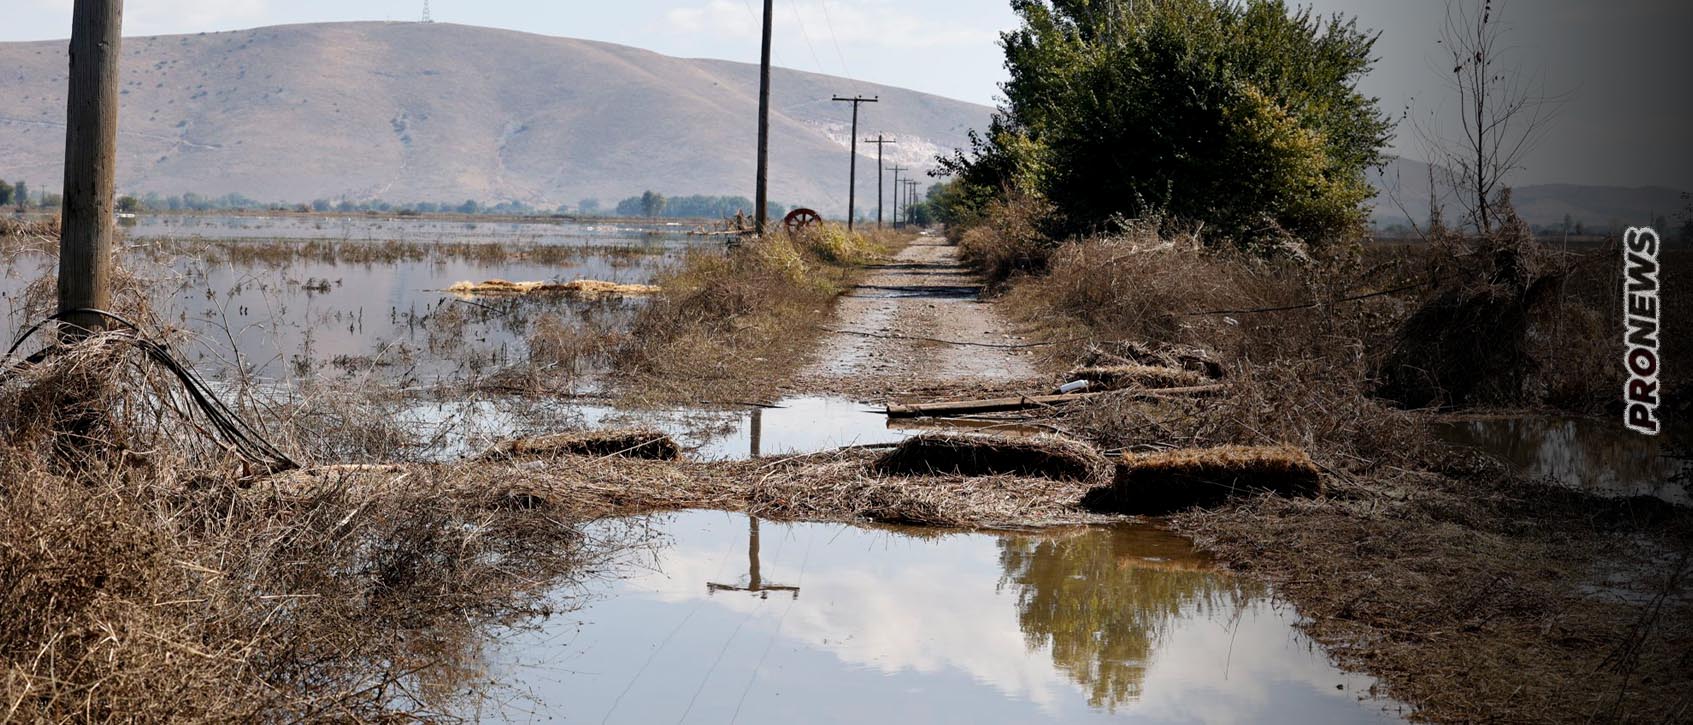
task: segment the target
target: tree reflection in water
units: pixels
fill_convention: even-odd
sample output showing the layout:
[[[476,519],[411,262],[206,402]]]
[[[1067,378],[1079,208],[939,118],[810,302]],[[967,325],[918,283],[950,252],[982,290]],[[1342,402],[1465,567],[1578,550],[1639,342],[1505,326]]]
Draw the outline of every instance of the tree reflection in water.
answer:
[[[1143,526],[1123,526],[1055,536],[1007,537],[1000,544],[1000,560],[1004,570],[1002,584],[1018,588],[1018,622],[1031,650],[1048,645],[1055,667],[1088,691],[1089,705],[1114,712],[1119,705],[1140,700],[1147,668],[1177,618],[1225,616],[1262,592],[1262,588],[1216,572],[1186,540],[1165,531]]]

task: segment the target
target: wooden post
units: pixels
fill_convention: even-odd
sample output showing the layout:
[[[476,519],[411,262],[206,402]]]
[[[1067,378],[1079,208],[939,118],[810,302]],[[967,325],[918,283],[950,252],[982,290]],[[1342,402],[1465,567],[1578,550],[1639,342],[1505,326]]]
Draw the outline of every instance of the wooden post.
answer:
[[[114,226],[115,146],[118,119],[122,0],[75,0],[70,50],[65,166],[58,285],[59,311],[108,308]],[[63,318],[75,333],[103,328],[103,318],[85,313],[73,313]]]
[[[850,102],[852,106],[852,118],[850,134],[849,200],[847,219],[848,232],[852,231],[854,226],[856,183],[856,159],[857,131],[860,103],[877,103],[879,98],[867,98],[856,96],[849,98],[836,96],[831,99],[836,102]]]
[[[901,227],[899,214],[900,204],[900,189],[901,189],[899,177],[901,172],[908,170],[907,168],[896,165],[892,168],[894,193],[893,200],[893,207],[891,216],[892,226],[896,229]]]
[[[877,225],[878,229],[883,228],[883,205],[884,201],[883,194],[885,184],[883,174],[884,170],[883,163],[883,150],[885,145],[897,143],[885,138],[883,134],[879,134],[875,139],[865,139],[865,143],[875,143],[878,149],[877,153],[878,163]]]
[[[764,0],[759,101],[757,172],[755,199],[755,231],[760,236],[765,234],[768,221],[768,162],[771,54],[773,14],[773,0]]]
[[[908,190],[906,207],[907,211],[907,222],[908,226],[915,226],[914,207],[917,202],[917,190],[919,182],[914,179],[907,179]]]

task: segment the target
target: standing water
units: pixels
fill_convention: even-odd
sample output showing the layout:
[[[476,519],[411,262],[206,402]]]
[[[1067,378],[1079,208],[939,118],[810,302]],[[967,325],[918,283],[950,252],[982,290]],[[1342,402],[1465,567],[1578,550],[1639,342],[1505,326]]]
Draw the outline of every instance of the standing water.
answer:
[[[592,591],[558,592],[562,611],[582,597],[588,605],[507,635],[488,648],[476,676],[496,684],[457,704],[459,714],[479,719],[643,722],[1069,722],[1103,720],[1146,722],[1397,722],[1398,705],[1370,697],[1370,679],[1340,672],[1295,628],[1296,615],[1262,588],[1218,572],[1183,539],[1153,527],[1130,525],[1034,535],[992,535],[816,524],[778,524],[720,512],[692,512],[650,519],[663,542],[622,563],[617,577]]]
[[[1685,484],[1674,481],[1677,475],[1687,475],[1689,461],[1671,456],[1678,443],[1676,436],[1642,436],[1623,429],[1617,424],[1586,418],[1547,416],[1474,418],[1441,423],[1436,430],[1449,443],[1475,448],[1498,457],[1520,475],[1551,479],[1560,484],[1609,496],[1651,496],[1682,505],[1693,504]]]

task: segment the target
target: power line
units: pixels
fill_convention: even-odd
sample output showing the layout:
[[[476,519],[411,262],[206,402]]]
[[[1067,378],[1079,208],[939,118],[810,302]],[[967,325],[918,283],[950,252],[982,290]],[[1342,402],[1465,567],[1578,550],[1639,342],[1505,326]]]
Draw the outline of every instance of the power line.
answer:
[[[883,193],[885,185],[883,178],[884,167],[883,162],[883,153],[885,145],[898,145],[894,140],[885,138],[884,134],[879,133],[875,139],[865,139],[865,143],[875,143],[877,147],[878,188],[877,199],[877,226],[879,230],[883,225]]]
[[[892,167],[894,192],[892,220],[893,226],[897,229],[901,227],[899,213],[901,196],[900,191],[901,188],[899,178],[901,172],[911,170],[896,164]]]
[[[823,11],[826,23],[826,27],[830,35],[831,40],[842,68],[843,77],[853,81],[853,76],[849,69],[838,39],[838,34],[834,31],[831,13],[829,12],[827,0],[819,0],[819,4]],[[855,81],[855,85],[860,85],[860,92],[863,87]]]
[[[850,131],[850,154],[849,189],[847,222],[848,232],[852,231],[854,224],[856,187],[857,131],[860,105],[864,103],[879,103],[879,98],[868,98],[860,96],[848,97],[834,96],[831,101],[838,102],[848,102],[852,104],[852,121]]]
[[[818,55],[806,29],[803,16],[800,14],[796,0],[790,0],[789,4],[801,32],[801,36],[806,44],[813,58],[818,73],[826,75],[825,71]]]

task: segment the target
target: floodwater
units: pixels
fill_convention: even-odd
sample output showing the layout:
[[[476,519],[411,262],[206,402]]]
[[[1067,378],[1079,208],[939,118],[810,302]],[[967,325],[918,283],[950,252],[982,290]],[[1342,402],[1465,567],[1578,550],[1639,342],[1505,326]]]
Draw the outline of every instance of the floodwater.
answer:
[[[890,445],[928,431],[990,431],[1000,435],[1036,435],[1042,430],[998,421],[942,418],[914,420],[888,419],[882,407],[832,396],[796,396],[761,405],[696,407],[665,409],[626,409],[586,402],[552,402],[542,405],[524,397],[497,397],[468,401],[419,401],[401,412],[401,420],[436,445],[424,455],[431,460],[451,460],[479,452],[499,441],[513,437],[535,436],[571,430],[641,427],[657,429],[671,436],[696,460],[733,461],[808,454],[844,448]]]
[[[329,372],[378,370],[394,383],[432,384],[526,360],[526,341],[533,322],[548,314],[571,323],[627,315],[641,300],[462,300],[444,291],[454,283],[489,279],[559,281],[587,278],[623,283],[648,283],[657,269],[692,244],[712,244],[670,228],[559,222],[472,222],[370,217],[148,215],[124,232],[133,270],[151,284],[153,309],[163,320],[186,329],[194,338],[186,357],[210,377],[227,377],[236,370],[263,380],[279,380]],[[25,252],[9,256],[0,277],[0,336],[9,340],[31,321],[21,319],[25,287],[54,273],[53,261],[44,255]],[[406,255],[288,254],[288,249],[315,242],[380,245],[391,241],[411,245]],[[581,253],[551,255],[545,265],[504,253],[474,254],[479,245],[506,250],[524,247],[571,247]],[[473,245],[471,253],[432,254],[431,244]],[[142,254],[149,240],[176,244],[170,255]],[[269,254],[236,253],[261,248],[274,250]],[[197,242],[207,244],[205,255],[195,252]]]
[[[1180,537],[1141,524],[1034,535],[993,535],[818,524],[778,524],[720,512],[691,512],[650,518],[660,542],[627,558],[609,581],[557,593],[560,615],[505,633],[484,649],[472,695],[450,706],[457,714],[485,720],[638,723],[948,722],[1016,723],[1093,721],[1350,723],[1399,721],[1402,707],[1370,696],[1372,680],[1340,672],[1294,627],[1298,616],[1259,587],[1216,571]]]
[[[722,461],[805,454],[845,447],[897,443],[913,432],[892,427],[880,408],[842,398],[806,396],[780,399],[771,405],[661,409],[624,409],[592,403],[566,403],[547,405],[546,410],[537,411],[533,401],[518,397],[484,399],[475,401],[419,402],[402,413],[402,421],[440,443],[427,457],[449,461],[481,450],[504,438],[550,434],[564,430],[637,427],[654,428],[670,435],[696,459]]]
[[[612,238],[682,246],[688,242],[683,234],[694,227],[674,222],[639,223],[628,220],[584,221],[541,219],[518,221],[485,221],[373,215],[278,215],[150,214],[138,216],[133,225],[125,225],[125,236],[131,240],[190,239],[215,240],[317,240],[381,242],[385,241],[570,245]]]
[[[1499,458],[1521,475],[1552,479],[1564,485],[1610,496],[1651,496],[1682,505],[1693,505],[1687,485],[1671,481],[1678,474],[1693,474],[1689,461],[1669,457],[1677,439],[1670,435],[1644,436],[1625,430],[1619,422],[1586,418],[1550,416],[1493,417],[1443,422],[1437,426],[1441,437],[1449,442],[1482,450]]]

